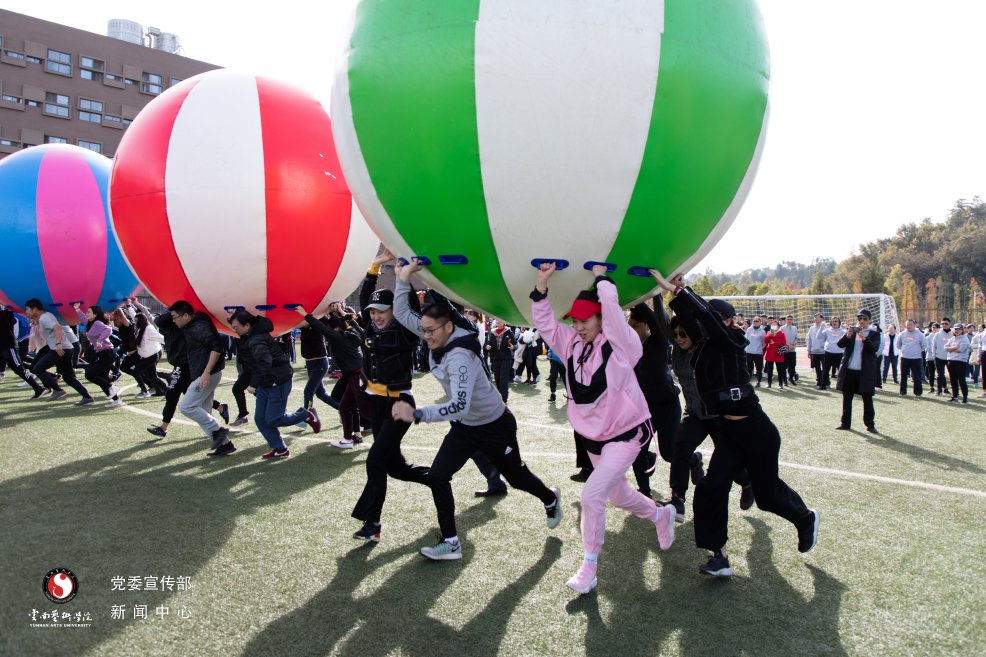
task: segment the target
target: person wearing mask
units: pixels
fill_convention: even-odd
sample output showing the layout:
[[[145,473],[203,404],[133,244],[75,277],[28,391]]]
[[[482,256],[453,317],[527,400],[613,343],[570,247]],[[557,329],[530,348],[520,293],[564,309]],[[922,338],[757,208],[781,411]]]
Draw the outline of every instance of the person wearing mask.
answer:
[[[498,322],[497,326],[488,336],[485,349],[489,355],[492,371],[496,386],[501,395],[502,399],[506,404],[509,394],[509,386],[513,379],[514,372],[513,368],[515,344],[513,340],[513,335],[502,322]]]
[[[951,392],[951,397],[958,395],[956,390],[949,391],[949,384],[946,378],[947,366],[948,361],[945,346],[946,342],[952,337],[951,320],[947,317],[943,317],[940,323],[940,331],[934,334],[934,356],[935,374],[937,378],[937,390],[936,395],[941,397],[945,393]]]
[[[786,370],[787,382],[791,385],[796,386],[799,378],[797,371],[796,373],[797,355],[796,348],[797,344],[798,332],[797,328],[794,324],[794,319],[792,315],[786,316],[784,325],[780,327],[780,331],[784,334],[785,338],[786,349],[784,353],[784,365]]]
[[[305,420],[317,434],[321,425],[313,408],[302,407],[290,414],[286,413],[287,401],[291,391],[293,373],[290,363],[290,358],[270,334],[274,325],[267,318],[253,315],[245,310],[238,310],[231,318],[230,325],[239,337],[238,356],[251,376],[247,390],[256,396],[254,422],[271,449],[260,456],[264,460],[286,458],[291,455],[279,431],[279,427],[289,426]]]
[[[572,428],[581,437],[593,468],[583,488],[581,499],[581,524],[584,552],[583,564],[565,585],[581,595],[595,589],[598,556],[604,542],[607,501],[641,519],[654,523],[660,548],[666,551],[674,541],[674,508],[661,506],[629,485],[625,475],[654,434],[648,406],[634,370],[644,351],[640,338],[628,325],[618,301],[616,285],[607,275],[606,265],[595,265],[591,271],[595,278],[592,290],[581,291],[564,317],[573,319],[572,327],[558,323],[547,294],[549,280],[556,270],[555,262],[540,265],[534,290],[531,294],[533,319],[544,340],[565,362],[569,400],[565,410]]]
[[[881,346],[882,366],[882,382],[886,383],[888,372],[892,372],[892,380],[896,385],[898,382],[898,358],[899,352],[896,346],[896,326],[892,324],[886,330],[885,337]]]
[[[839,346],[839,341],[846,335],[846,330],[842,325],[840,317],[833,317],[830,321],[829,326],[825,332],[825,355],[824,370],[823,389],[827,389],[830,387],[832,378],[837,376],[844,354],[844,349]]]
[[[899,333],[894,341],[896,352],[900,354],[900,385],[899,394],[904,397],[907,393],[907,382],[909,376],[912,381],[913,393],[917,398],[923,395],[923,368],[924,360],[922,355],[925,341],[923,333],[917,327],[915,320],[909,318],[905,324],[905,330]]]
[[[817,544],[820,514],[806,506],[801,497],[778,476],[780,440],[779,431],[763,410],[749,378],[745,357],[746,340],[742,331],[733,325],[734,307],[722,299],[707,301],[682,284],[684,279],[679,275],[670,283],[655,269],[650,272],[662,288],[672,293],[671,309],[680,317],[681,324],[696,346],[690,361],[705,412],[718,415],[717,421],[719,438],[704,477],[696,486],[693,508],[696,545],[711,552],[707,562],[698,567],[701,574],[717,577],[729,577],[733,574],[726,547],[728,539],[728,495],[735,477],[744,468],[749,472],[756,504],[760,509],[779,515],[794,525],[797,531],[799,552],[806,553]]]
[[[787,383],[787,369],[785,365],[785,357],[787,349],[786,335],[780,330],[781,327],[774,323],[766,331],[764,339],[764,358],[766,362],[767,385],[769,389],[772,385],[773,373],[776,366],[779,388],[783,389]]]
[[[110,339],[113,332],[112,324],[100,306],[90,306],[86,312],[82,312],[80,303],[76,302],[72,304],[81,321],[85,323],[87,337],[92,347],[92,351],[85,369],[86,379],[100,387],[109,400],[105,407],[114,408],[124,405],[119,396],[119,390],[110,377],[110,372],[118,355]]]
[[[961,390],[963,404],[968,404],[968,387],[966,379],[966,373],[971,349],[969,336],[965,335],[964,325],[957,323],[953,328],[951,337],[944,344],[947,365],[952,391],[952,395],[948,401],[954,403],[958,401],[958,395]]]
[[[764,365],[764,349],[765,331],[762,327],[760,316],[754,316],[751,326],[745,330],[745,336],[748,342],[745,350],[749,373],[752,377],[755,368],[756,376],[756,382],[755,387],[760,387],[762,381]]]
[[[409,263],[395,267],[398,279],[394,291],[393,315],[405,329],[415,333],[429,343],[429,369],[442,386],[449,401],[434,406],[416,408],[408,402],[398,401],[391,407],[394,419],[403,422],[424,423],[449,422],[450,427],[428,472],[443,540],[433,546],[420,549],[422,556],[432,560],[455,560],[461,558],[461,547],[455,523],[455,508],[451,479],[477,451],[482,453],[513,487],[526,492],[540,500],[546,513],[548,529],[556,528],[563,517],[559,489],[548,489],[541,480],[529,470],[522,458],[517,438],[517,422],[486,375],[482,363],[475,325],[464,318],[449,303],[435,302],[425,305],[419,314],[409,304],[410,277],[422,267],[416,258]]]
[[[88,405],[95,402],[86,389],[77,379],[73,366],[74,346],[73,337],[78,337],[67,327],[62,327],[58,320],[52,313],[44,311],[41,301],[33,298],[24,303],[25,315],[37,324],[45,349],[44,354],[39,350],[32,365],[31,371],[40,381],[43,387],[52,391],[48,401],[58,401],[68,395],[59,385],[56,377],[47,370],[54,366],[64,382],[81,395],[80,405]]]
[[[824,315],[820,313],[815,315],[813,324],[808,330],[806,337],[806,349],[808,353],[811,365],[815,373],[816,379],[815,389],[825,390],[824,380],[825,382],[825,332],[827,328],[824,322]]]
[[[0,362],[6,365],[34,390],[34,399],[38,399],[51,392],[40,385],[37,379],[26,370],[22,364],[18,346],[18,338],[19,324],[15,315],[9,308],[4,307],[0,309]]]
[[[848,328],[839,345],[846,350],[838,375],[837,388],[843,394],[842,415],[840,425],[835,429],[847,431],[851,429],[852,407],[853,398],[857,393],[862,397],[864,410],[863,419],[867,431],[874,434],[878,433],[875,424],[875,414],[873,398],[879,379],[879,371],[877,360],[880,342],[880,329],[871,325],[871,312],[866,308],[858,310],[856,326]]]

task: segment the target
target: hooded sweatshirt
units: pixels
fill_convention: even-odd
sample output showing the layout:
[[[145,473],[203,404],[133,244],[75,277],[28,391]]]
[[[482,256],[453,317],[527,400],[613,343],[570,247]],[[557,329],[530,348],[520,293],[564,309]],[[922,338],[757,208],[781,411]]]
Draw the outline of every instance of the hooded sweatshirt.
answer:
[[[293,375],[289,357],[270,333],[273,329],[273,323],[268,319],[262,316],[248,334],[241,338],[238,353],[241,365],[251,373],[250,386],[256,388],[273,387],[290,381]]]

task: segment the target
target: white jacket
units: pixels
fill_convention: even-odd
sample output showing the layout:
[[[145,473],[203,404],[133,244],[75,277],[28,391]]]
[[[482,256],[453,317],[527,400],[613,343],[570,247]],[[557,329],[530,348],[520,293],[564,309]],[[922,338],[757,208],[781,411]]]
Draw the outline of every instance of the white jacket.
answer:
[[[154,324],[149,322],[144,332],[140,343],[137,349],[138,355],[142,358],[146,358],[155,355],[161,351],[161,346],[164,341],[164,337],[158,330]]]

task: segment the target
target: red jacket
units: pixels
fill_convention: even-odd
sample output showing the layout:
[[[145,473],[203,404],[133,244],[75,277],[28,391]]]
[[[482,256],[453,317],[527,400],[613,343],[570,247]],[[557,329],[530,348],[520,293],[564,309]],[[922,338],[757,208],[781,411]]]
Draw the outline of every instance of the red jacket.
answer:
[[[784,362],[785,359],[784,354],[778,354],[778,348],[782,346],[786,345],[786,337],[780,330],[775,333],[767,331],[764,341],[764,353],[765,361],[770,362]]]

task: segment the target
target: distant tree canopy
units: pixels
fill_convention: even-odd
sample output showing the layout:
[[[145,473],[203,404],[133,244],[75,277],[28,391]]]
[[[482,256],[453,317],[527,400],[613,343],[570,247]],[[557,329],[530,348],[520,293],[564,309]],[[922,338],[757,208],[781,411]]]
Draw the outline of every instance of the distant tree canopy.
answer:
[[[894,236],[860,245],[854,254],[839,263],[831,258],[815,259],[809,264],[785,261],[774,267],[751,269],[735,274],[722,274],[710,271],[690,278],[690,284],[701,293],[761,295],[768,294],[886,293],[894,296],[899,309],[918,315],[917,319],[930,319],[945,313],[961,317],[966,321],[983,322],[986,302],[979,281],[986,281],[986,205],[979,196],[970,201],[958,200],[944,222],[934,223],[927,217],[921,222],[901,225]]]

